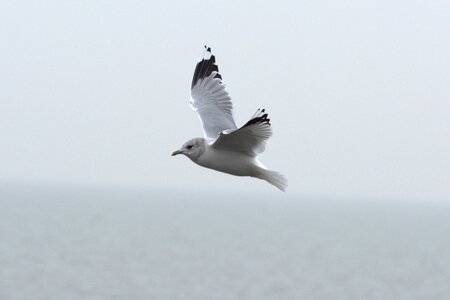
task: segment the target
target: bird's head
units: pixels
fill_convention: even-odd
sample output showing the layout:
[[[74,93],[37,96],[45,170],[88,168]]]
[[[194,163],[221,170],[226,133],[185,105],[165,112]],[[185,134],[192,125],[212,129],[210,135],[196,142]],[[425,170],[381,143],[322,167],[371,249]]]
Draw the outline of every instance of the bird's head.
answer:
[[[182,147],[180,149],[173,152],[172,155],[173,156],[180,154],[182,154],[186,156],[192,160],[192,161],[196,161],[201,154],[202,154],[204,150],[206,145],[205,144],[206,142],[204,138],[194,138],[184,143]]]

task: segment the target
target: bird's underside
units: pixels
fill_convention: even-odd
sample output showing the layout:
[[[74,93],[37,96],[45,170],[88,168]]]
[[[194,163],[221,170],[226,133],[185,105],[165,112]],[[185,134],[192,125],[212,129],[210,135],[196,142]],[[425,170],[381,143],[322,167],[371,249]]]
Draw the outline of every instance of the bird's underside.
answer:
[[[233,105],[215,63],[215,56],[211,54],[211,49],[205,46],[202,57],[196,66],[191,86],[191,107],[198,115],[204,130],[204,138],[198,138],[192,139],[185,143],[181,149],[174,152],[173,155],[184,154],[197,164],[201,166],[237,176],[250,176],[265,180],[284,191],[287,186],[287,181],[284,176],[274,171],[269,170],[257,159],[257,155],[265,150],[266,142],[272,134],[271,124],[265,109],[260,109],[241,127],[237,129],[233,115]]]

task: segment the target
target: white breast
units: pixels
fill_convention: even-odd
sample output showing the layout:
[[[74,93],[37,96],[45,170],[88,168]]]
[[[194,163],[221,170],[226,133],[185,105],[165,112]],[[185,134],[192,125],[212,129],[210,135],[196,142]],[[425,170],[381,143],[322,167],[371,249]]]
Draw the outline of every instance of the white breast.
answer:
[[[204,167],[216,170],[222,172],[238,176],[253,176],[255,171],[255,167],[261,164],[254,158],[246,155],[239,152],[235,152],[218,150],[212,148],[208,145],[205,150],[195,163]]]

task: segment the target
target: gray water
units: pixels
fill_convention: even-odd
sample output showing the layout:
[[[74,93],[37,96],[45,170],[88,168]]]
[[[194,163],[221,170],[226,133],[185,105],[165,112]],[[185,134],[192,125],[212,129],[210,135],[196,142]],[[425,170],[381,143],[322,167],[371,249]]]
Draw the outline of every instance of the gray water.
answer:
[[[278,199],[252,195],[225,194],[212,198],[206,193],[182,192],[106,190],[22,187],[7,188],[3,186],[0,191],[0,299],[303,299],[450,299],[450,206],[444,203],[375,201],[336,199],[322,199],[282,196]]]

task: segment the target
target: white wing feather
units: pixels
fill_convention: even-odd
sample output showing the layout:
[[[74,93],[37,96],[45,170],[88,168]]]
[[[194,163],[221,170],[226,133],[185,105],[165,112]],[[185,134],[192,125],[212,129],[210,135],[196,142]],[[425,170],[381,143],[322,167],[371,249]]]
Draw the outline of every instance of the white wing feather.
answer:
[[[228,130],[233,130],[237,128],[233,116],[233,107],[231,99],[228,94],[222,81],[221,76],[218,72],[218,68],[215,62],[215,57],[211,54],[211,50],[205,46],[205,50],[202,57],[195,70],[191,90],[191,107],[198,115],[202,124],[205,137],[211,139],[216,139],[221,131]]]
[[[245,125],[238,129],[233,131],[225,131],[221,133],[217,139],[211,146],[216,149],[243,153],[252,157],[254,157],[265,150],[266,141],[269,139],[272,134],[270,123],[270,119],[268,119],[264,109],[262,110],[258,110],[256,113]]]

